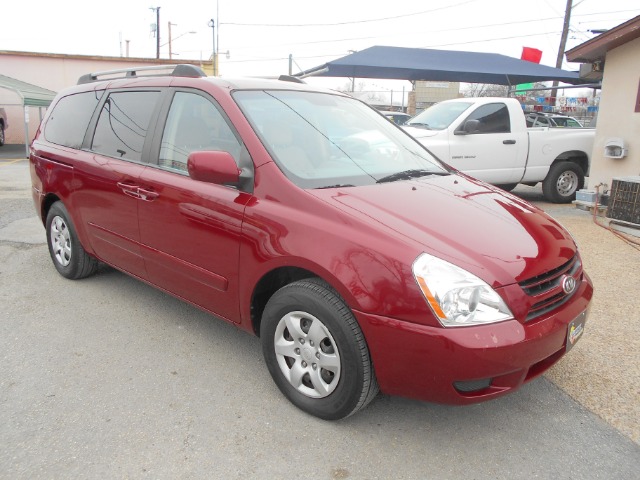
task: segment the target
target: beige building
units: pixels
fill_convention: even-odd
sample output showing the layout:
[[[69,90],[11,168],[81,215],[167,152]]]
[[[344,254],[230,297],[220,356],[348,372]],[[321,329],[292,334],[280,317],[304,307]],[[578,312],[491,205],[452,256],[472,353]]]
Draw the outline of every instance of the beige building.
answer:
[[[212,73],[212,61],[155,59],[145,58],[89,56],[7,51],[0,51],[0,74],[24,82],[56,92],[76,84],[80,76],[89,73],[143,66],[164,65],[171,65],[186,63],[198,65],[208,74]],[[4,108],[7,114],[9,127],[6,131],[6,144],[24,144],[25,132],[24,125],[26,116],[28,120],[29,143],[32,140],[40,121],[41,111],[36,107],[23,107],[19,96],[11,90],[4,88],[0,88],[0,107]]]
[[[613,177],[640,176],[640,15],[566,52],[567,61],[585,63],[581,69],[582,75],[593,80],[602,77],[602,90],[590,171],[588,190],[594,190],[597,185],[605,184],[611,189]]]
[[[411,115],[418,113],[432,105],[439,102],[460,97],[460,82],[434,81],[414,81],[414,90],[410,92],[409,105],[407,112]]]

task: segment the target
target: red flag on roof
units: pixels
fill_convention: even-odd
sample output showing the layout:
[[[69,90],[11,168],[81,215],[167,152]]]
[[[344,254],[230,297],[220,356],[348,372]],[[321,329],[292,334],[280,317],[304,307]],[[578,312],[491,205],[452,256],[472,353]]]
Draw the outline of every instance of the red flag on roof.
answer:
[[[521,60],[523,60],[538,64],[539,64],[542,56],[542,51],[534,48],[528,47],[523,47],[521,56]],[[516,86],[516,95],[523,95],[525,94],[524,90],[527,90],[533,88],[533,83],[528,83],[524,84],[520,84]]]
[[[523,47],[521,58],[523,60],[539,64],[542,56],[542,51],[534,48],[527,47]]]

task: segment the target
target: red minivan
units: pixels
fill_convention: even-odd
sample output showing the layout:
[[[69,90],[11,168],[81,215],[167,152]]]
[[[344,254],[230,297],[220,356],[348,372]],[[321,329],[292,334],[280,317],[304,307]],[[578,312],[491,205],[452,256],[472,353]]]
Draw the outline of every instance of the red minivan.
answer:
[[[64,278],[77,279],[93,274],[101,261],[261,337],[265,363],[278,387],[291,402],[308,413],[326,419],[341,419],[366,406],[378,392],[449,404],[465,404],[486,400],[513,391],[557,362],[582,335],[593,288],[571,235],[541,210],[508,193],[453,170],[371,107],[344,94],[290,81],[208,78],[196,67],[180,65],[167,75],[149,75],[142,69],[85,75],[76,86],[60,93],[50,107],[31,146],[30,164],[35,206],[43,222],[53,265]]]

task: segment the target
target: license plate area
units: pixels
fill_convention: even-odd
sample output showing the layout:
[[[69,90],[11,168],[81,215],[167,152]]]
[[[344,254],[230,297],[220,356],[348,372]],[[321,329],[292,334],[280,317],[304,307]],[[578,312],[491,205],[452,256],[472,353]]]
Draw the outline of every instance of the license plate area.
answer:
[[[567,328],[566,351],[568,352],[577,342],[582,336],[584,332],[585,324],[587,316],[587,310],[585,310],[569,323]]]

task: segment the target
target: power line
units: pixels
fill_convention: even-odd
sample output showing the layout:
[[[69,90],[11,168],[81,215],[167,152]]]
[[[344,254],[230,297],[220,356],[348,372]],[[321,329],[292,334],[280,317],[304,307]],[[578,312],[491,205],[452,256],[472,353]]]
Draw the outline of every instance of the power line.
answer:
[[[245,26],[262,26],[275,27],[282,26],[301,27],[324,26],[332,26],[353,24],[387,20],[413,16],[462,5],[470,2],[473,0],[437,9],[390,17],[352,22],[342,22],[330,24],[248,24],[230,22],[226,25]],[[559,35],[558,31],[547,32],[481,39],[476,39],[469,41],[445,43],[427,46],[423,48],[445,47],[498,41],[549,35]],[[439,33],[451,31],[469,30],[539,22],[562,19],[561,16],[515,21],[439,30],[430,30],[430,33]],[[381,36],[368,36],[303,42],[296,42],[295,46],[358,41],[379,38]],[[586,17],[607,14],[614,14],[639,11],[637,9],[577,14],[572,17]],[[286,60],[288,57],[235,60],[228,60],[229,63],[243,63]],[[309,56],[296,56],[297,59],[332,58],[339,58],[345,55],[342,53],[333,55],[329,54]],[[586,33],[577,28],[573,28],[571,33],[586,35]],[[274,46],[286,47],[292,44],[282,44]],[[397,35],[383,35],[388,37]],[[236,47],[236,50],[244,48]],[[245,48],[256,48],[253,46]]]
[[[471,44],[480,43],[484,43],[496,41],[530,37],[548,35],[559,35],[559,32],[553,31],[554,32],[549,32],[530,34],[521,35],[505,37],[486,39],[475,39],[470,41],[450,43],[445,44],[431,45],[427,47],[420,47],[423,48],[428,48],[449,46]]]
[[[229,22],[221,22],[221,25],[248,26],[273,27],[321,27],[334,26],[351,25],[376,22],[391,20],[425,14],[456,7],[470,3],[476,2],[478,0],[468,0],[456,4],[419,12],[380,18],[346,22],[324,23],[302,24],[269,24],[251,23]]]
[[[355,21],[327,23],[295,24],[257,23],[227,22],[220,22],[220,25],[260,27],[293,27],[302,28],[317,27],[340,26],[353,25],[392,20],[431,13],[441,10],[448,9],[474,2],[478,0],[467,0],[467,1],[430,10],[417,12],[394,16]],[[455,31],[468,29],[483,28],[495,26],[510,25],[560,19],[564,16],[558,16],[545,18],[483,25],[479,26],[461,27],[453,29],[441,30],[437,31],[431,30],[429,32]],[[583,17],[597,15],[633,12],[637,12],[639,9],[629,9],[625,10],[610,11],[581,14],[576,14],[572,17]]]
[[[437,30],[430,30],[429,33],[440,33],[456,31],[469,30],[516,25],[562,19],[560,16],[536,19],[524,20],[463,27]],[[296,42],[295,46],[308,45],[315,45],[329,43],[350,42],[380,38],[379,34],[378,36],[374,36],[354,37],[304,42]],[[547,33],[539,33],[528,35],[521,35],[513,37],[509,37],[481,40],[483,42],[489,42],[495,40],[509,39],[550,34],[557,34],[557,32],[551,32]],[[620,10],[622,11],[591,13],[579,15],[574,15],[574,17],[580,17],[615,13],[634,12],[638,10]],[[478,42],[476,40],[472,42],[464,42],[444,44],[437,46],[458,45]],[[246,48],[247,49],[255,49],[255,45],[244,47],[234,47],[235,50]],[[583,34],[588,37],[586,32],[574,27],[574,32]],[[230,25],[258,26],[260,24],[244,24],[230,23]],[[292,44],[284,44],[272,45],[272,47],[286,47]],[[424,12],[416,13],[402,16],[414,16]],[[396,37],[399,35],[384,35],[384,37]],[[305,27],[311,25],[300,25],[298,26]],[[267,26],[281,26],[279,25],[264,25]],[[344,25],[345,23],[331,25]]]

